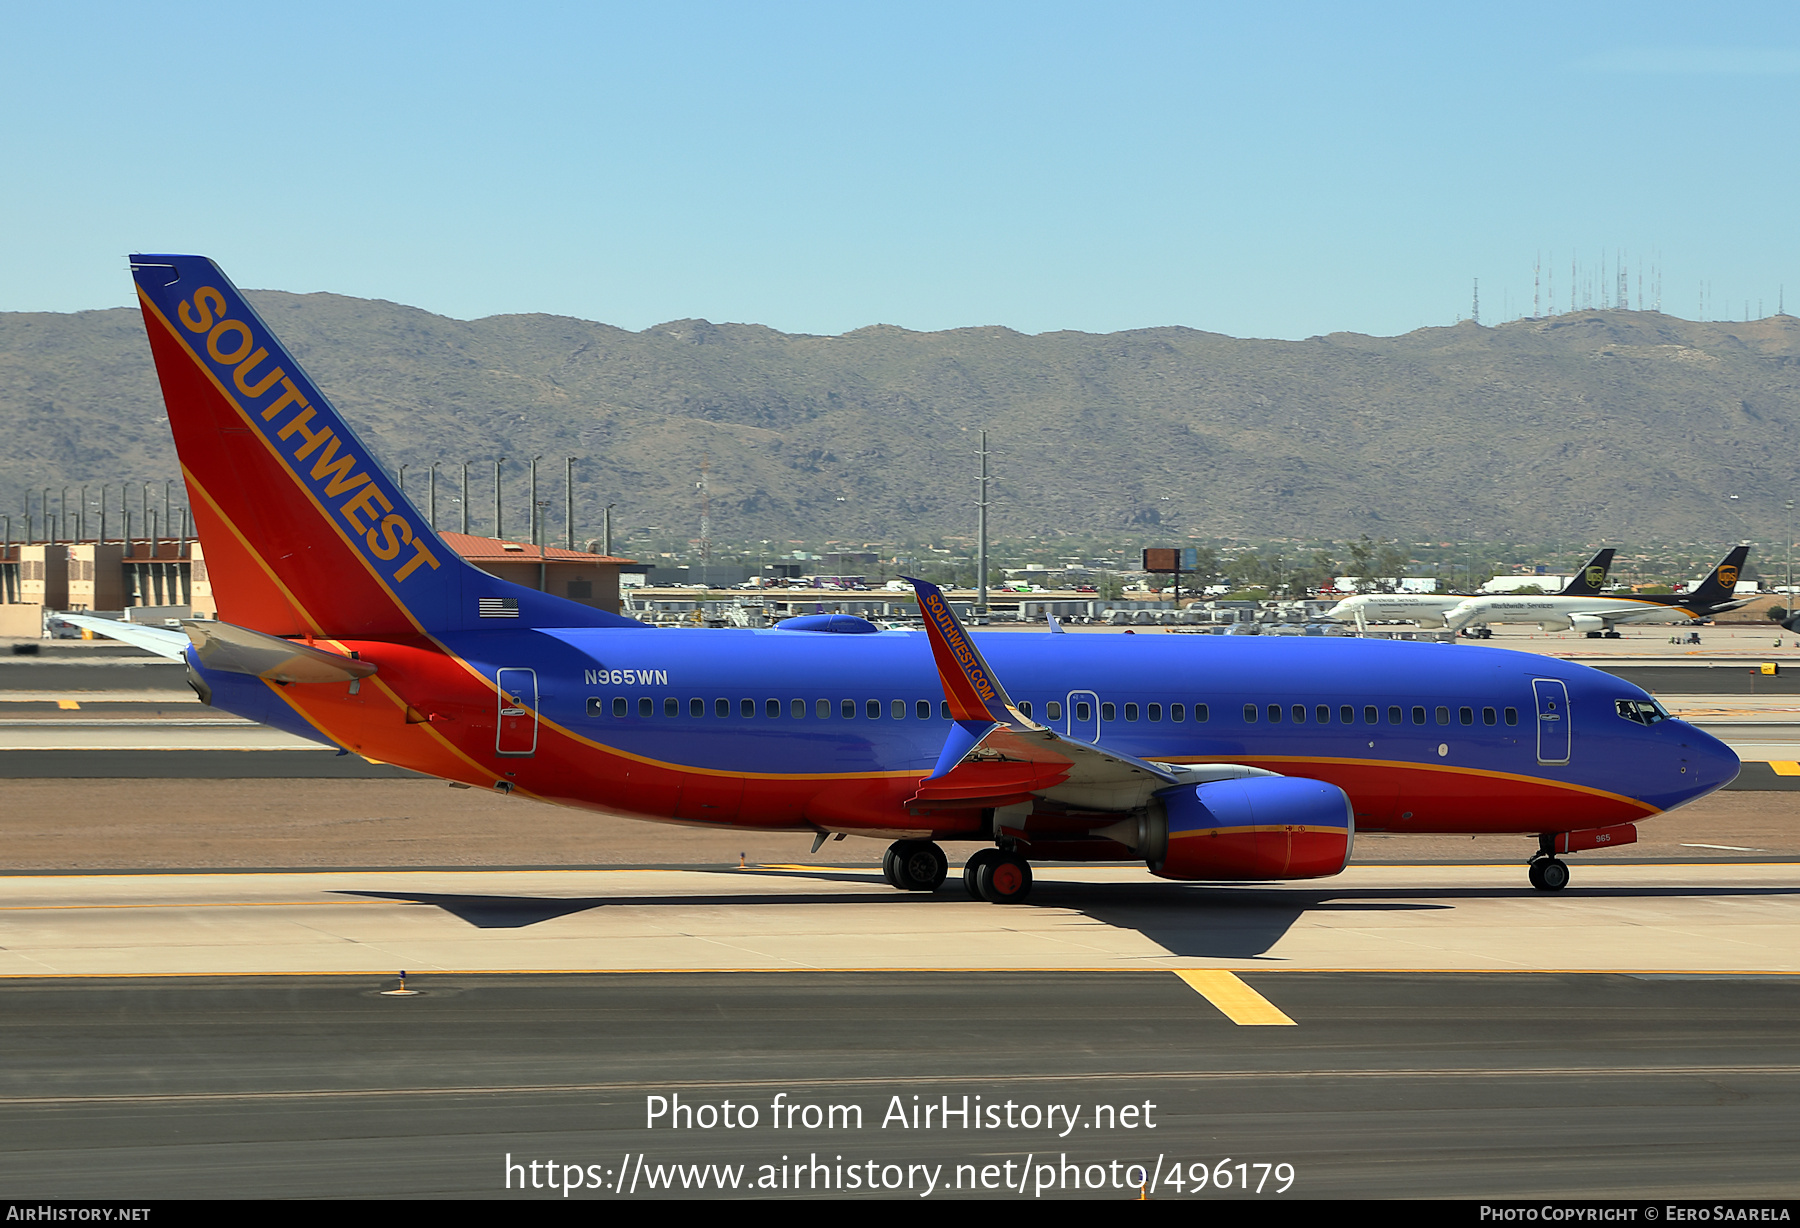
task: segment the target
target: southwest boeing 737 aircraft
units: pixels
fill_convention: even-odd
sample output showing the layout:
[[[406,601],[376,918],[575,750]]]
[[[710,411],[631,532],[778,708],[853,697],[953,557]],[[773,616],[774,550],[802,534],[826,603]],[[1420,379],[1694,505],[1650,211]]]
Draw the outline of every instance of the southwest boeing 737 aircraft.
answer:
[[[972,893],[999,903],[1026,897],[1033,859],[1141,861],[1163,878],[1211,881],[1334,875],[1349,861],[1355,831],[1529,833],[1539,838],[1530,881],[1553,891],[1569,879],[1560,853],[1633,842],[1636,823],[1721,788],[1739,771],[1729,748],[1668,714],[1639,688],[1577,664],[1487,648],[1344,640],[999,633],[969,636],[935,587],[915,580],[926,630],[888,633],[848,616],[793,620],[774,630],[663,631],[491,577],[451,553],[220,270],[201,256],[134,255],[133,274],[220,615],[173,632],[106,624],[188,664],[190,682],[205,702],[317,741],[454,782],[574,807],[657,820],[893,840],[883,864],[895,887],[932,891],[948,873],[941,841],[977,844],[963,876]]]

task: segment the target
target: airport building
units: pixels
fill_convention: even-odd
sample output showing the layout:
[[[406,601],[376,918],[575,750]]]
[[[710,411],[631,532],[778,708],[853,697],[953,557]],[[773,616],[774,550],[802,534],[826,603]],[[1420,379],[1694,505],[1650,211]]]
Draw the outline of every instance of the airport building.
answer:
[[[199,541],[167,539],[114,542],[87,541],[9,545],[0,549],[0,637],[35,637],[45,633],[46,614],[61,611],[115,612],[132,621],[159,622],[172,618],[216,618],[218,614]],[[476,567],[506,580],[616,614],[620,610],[620,570],[636,564],[631,559],[448,532],[440,534],[449,547]]]

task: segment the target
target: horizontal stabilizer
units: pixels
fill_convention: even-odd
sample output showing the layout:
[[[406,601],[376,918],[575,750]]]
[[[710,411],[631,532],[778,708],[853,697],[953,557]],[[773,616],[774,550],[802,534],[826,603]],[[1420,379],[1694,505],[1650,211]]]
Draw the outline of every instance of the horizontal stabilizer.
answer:
[[[182,624],[201,664],[210,670],[251,675],[282,684],[304,683],[353,682],[377,673],[374,663],[217,621],[191,620]]]
[[[59,618],[93,633],[106,636],[170,659],[184,660],[189,642],[183,633],[171,629],[87,615],[59,614]]]

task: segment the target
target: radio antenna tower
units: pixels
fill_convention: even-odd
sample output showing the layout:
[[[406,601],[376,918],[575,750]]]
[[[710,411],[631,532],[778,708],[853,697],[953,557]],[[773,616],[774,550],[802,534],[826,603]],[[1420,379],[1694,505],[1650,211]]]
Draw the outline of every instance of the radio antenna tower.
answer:
[[[1629,275],[1626,261],[1621,250],[1616,266],[1617,280],[1617,307],[1622,310],[1629,309]]]
[[[1475,277],[1473,289],[1472,318],[1472,322],[1478,326],[1480,325],[1479,308],[1479,279]]]
[[[1542,255],[1540,251],[1534,265],[1534,282],[1533,319],[1539,318],[1541,314],[1541,302],[1540,289],[1542,266]]]

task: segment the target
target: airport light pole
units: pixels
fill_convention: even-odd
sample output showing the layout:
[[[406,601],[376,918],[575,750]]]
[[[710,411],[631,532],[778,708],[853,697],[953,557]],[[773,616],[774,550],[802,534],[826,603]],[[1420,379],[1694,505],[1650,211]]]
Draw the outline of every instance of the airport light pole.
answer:
[[[611,557],[613,553],[612,511],[616,504],[608,503],[604,508],[603,531],[603,548],[606,556]]]
[[[398,480],[399,492],[404,496],[406,492],[405,479],[406,471],[409,466],[406,464],[401,464],[398,470]]]
[[[494,534],[496,538],[503,538],[502,517],[501,468],[506,459],[503,455],[494,462]]]
[[[469,492],[468,488],[469,462],[463,462],[461,476],[461,512],[460,516],[461,532],[466,536],[469,531]]]
[[[530,464],[529,490],[531,509],[531,519],[530,530],[532,542],[539,545],[541,550],[542,542],[541,525],[542,513],[538,498],[537,468],[541,455],[532,457]]]
[[[434,461],[431,466],[429,480],[428,511],[428,522],[433,531],[436,532],[437,508],[437,472],[440,461]]]
[[[538,520],[536,544],[538,548],[540,561],[539,576],[539,592],[547,592],[547,571],[545,541],[546,534],[544,521],[549,501],[534,503]]]
[[[987,434],[984,430],[981,434],[981,446],[979,454],[981,462],[978,506],[978,553],[977,600],[975,614],[984,619],[988,612],[988,532],[987,519],[989,503],[988,498],[988,461]]]
[[[573,482],[573,467],[576,458],[570,456],[565,458],[566,473],[565,490],[565,530],[566,548],[572,551],[575,549]]]
[[[1793,515],[1795,504],[1793,500],[1789,500],[1784,503],[1787,516],[1786,541],[1786,586],[1789,606],[1792,604],[1793,582],[1792,566],[1793,562],[1793,541],[1794,537],[1793,522]]]

